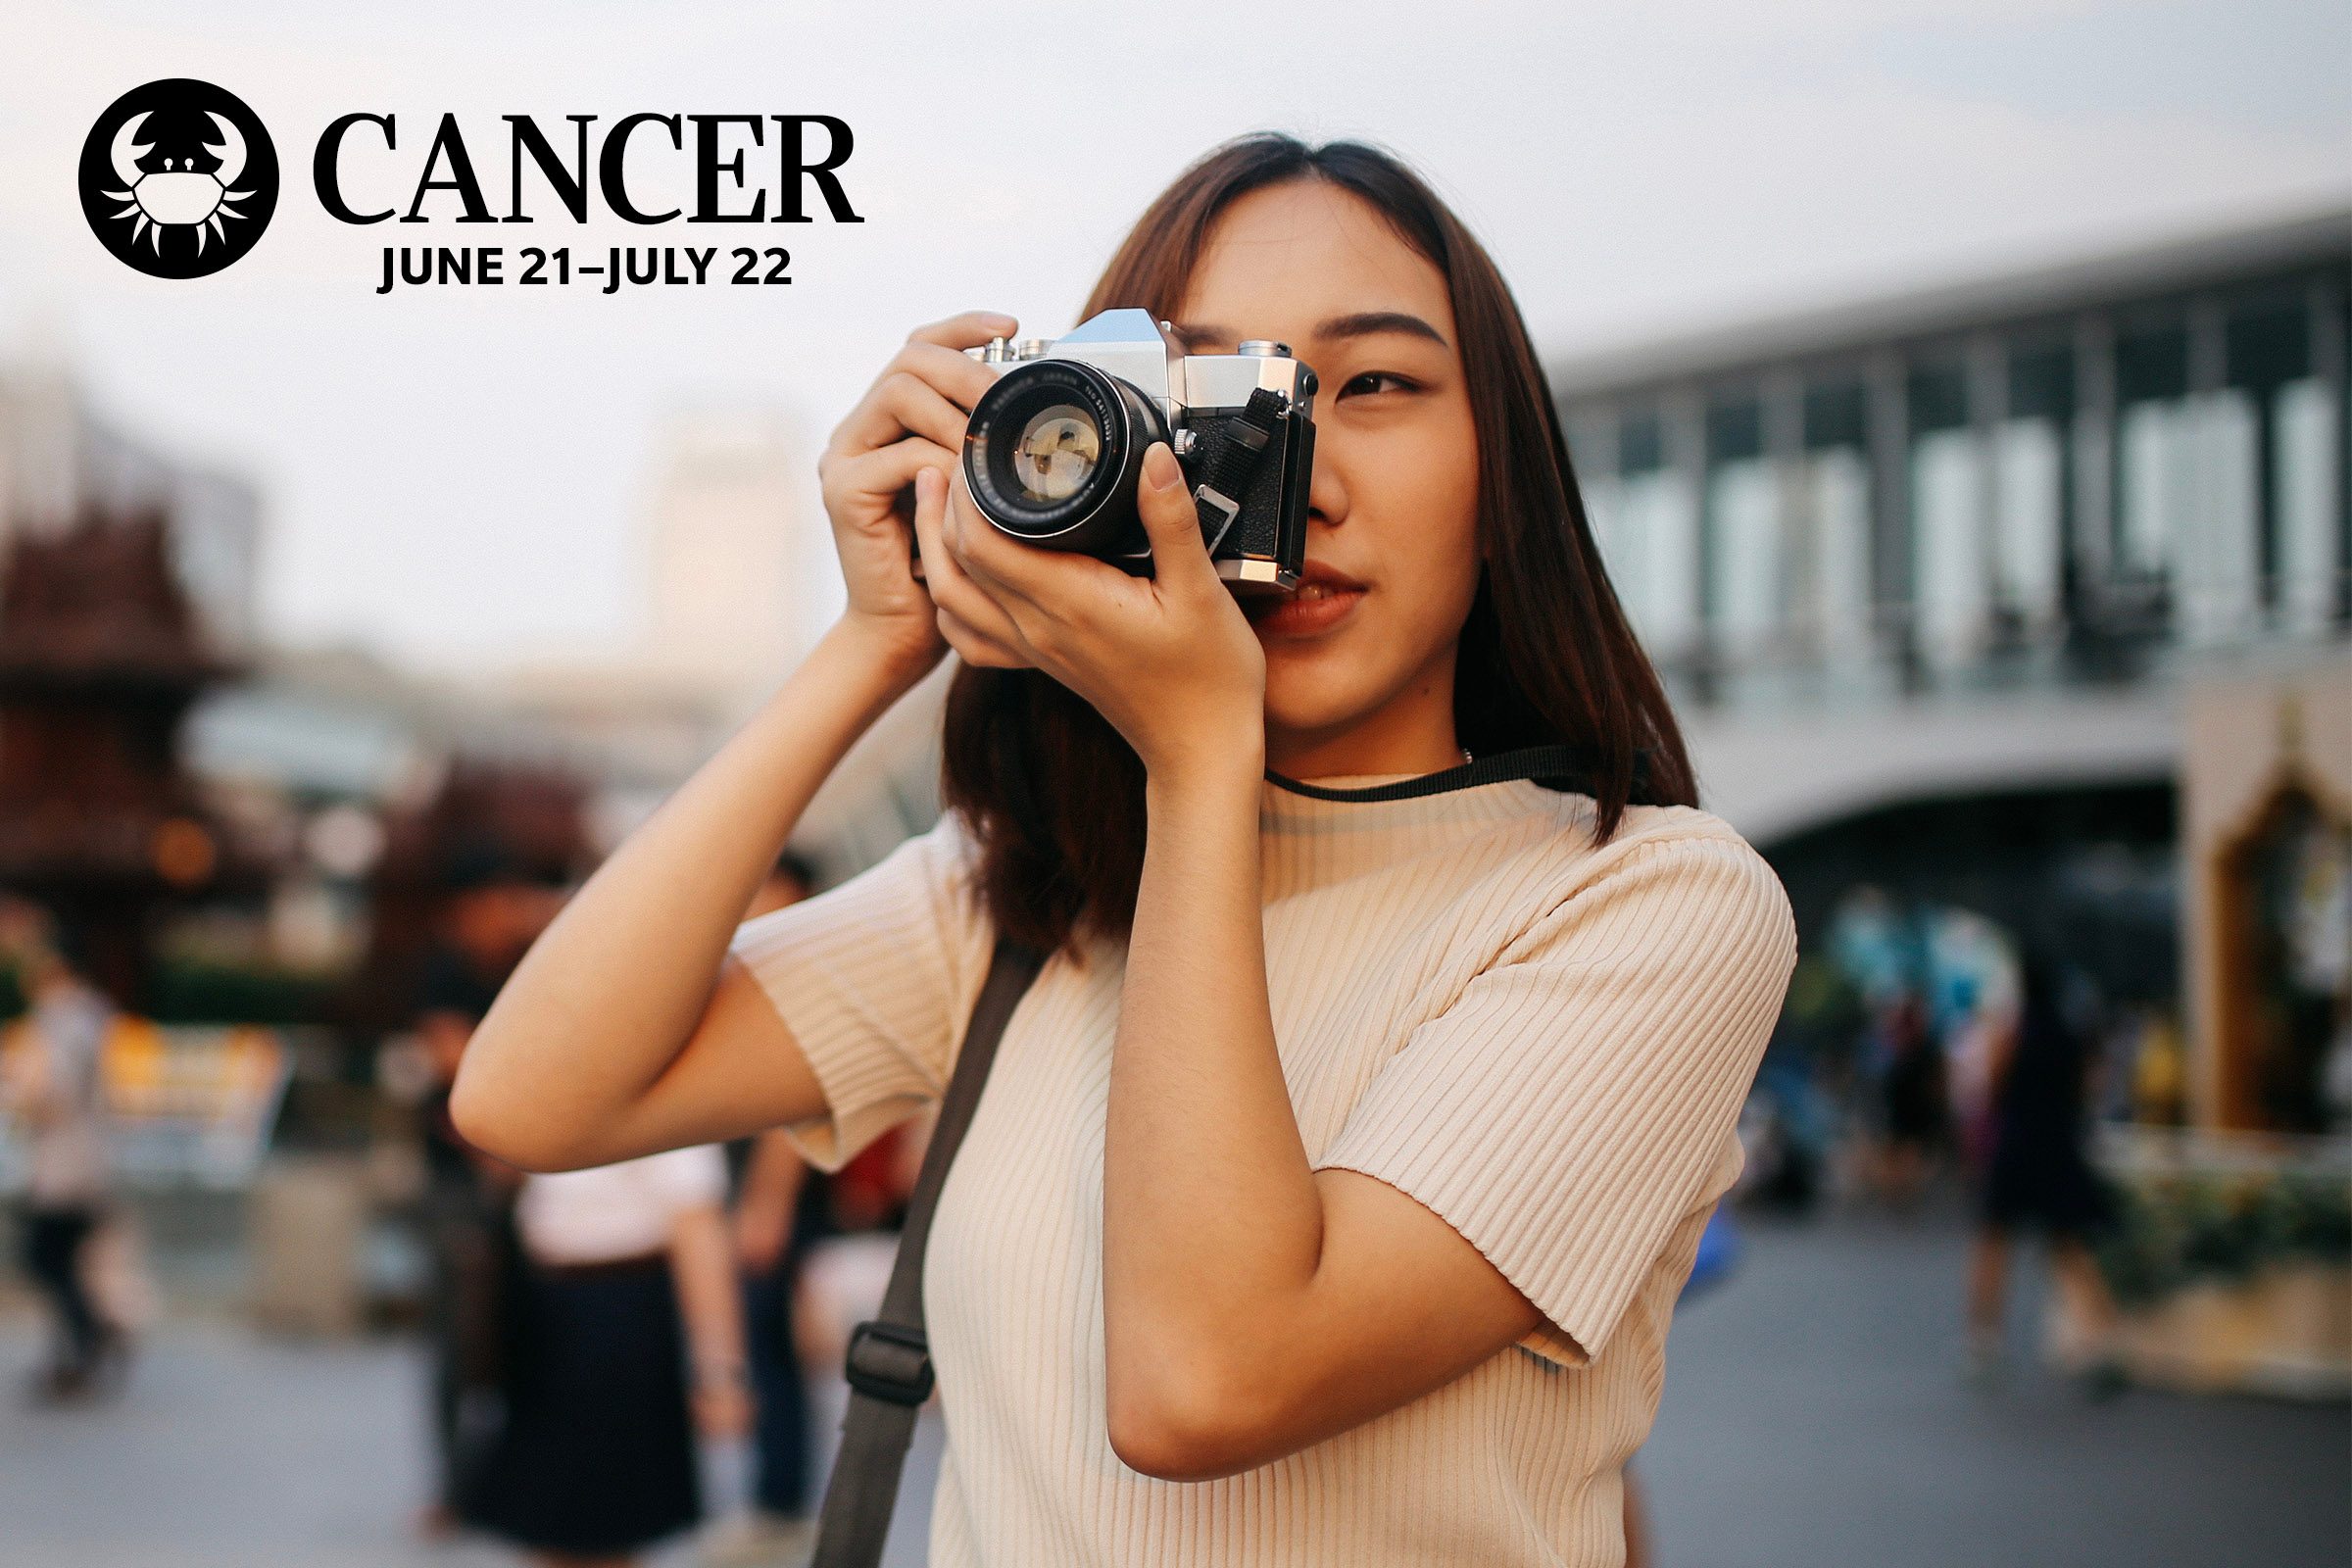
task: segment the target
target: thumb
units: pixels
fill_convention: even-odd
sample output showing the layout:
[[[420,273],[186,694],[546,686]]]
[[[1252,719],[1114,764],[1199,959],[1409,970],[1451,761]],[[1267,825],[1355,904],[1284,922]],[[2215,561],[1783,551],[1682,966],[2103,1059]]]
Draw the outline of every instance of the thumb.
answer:
[[[1215,575],[1201,532],[1199,511],[1178,462],[1165,442],[1154,442],[1145,455],[1138,491],[1138,511],[1151,545],[1155,577],[1174,580]]]

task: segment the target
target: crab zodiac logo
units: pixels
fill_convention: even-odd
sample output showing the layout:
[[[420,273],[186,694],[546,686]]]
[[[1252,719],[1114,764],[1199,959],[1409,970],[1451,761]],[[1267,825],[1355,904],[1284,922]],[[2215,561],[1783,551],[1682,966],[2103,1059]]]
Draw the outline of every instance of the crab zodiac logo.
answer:
[[[116,258],[151,276],[196,278],[222,270],[253,249],[274,209],[278,185],[277,160],[268,132],[244,102],[216,85],[187,78],[171,78],[138,86],[108,107],[86,138],[77,177],[85,216],[97,237]]]

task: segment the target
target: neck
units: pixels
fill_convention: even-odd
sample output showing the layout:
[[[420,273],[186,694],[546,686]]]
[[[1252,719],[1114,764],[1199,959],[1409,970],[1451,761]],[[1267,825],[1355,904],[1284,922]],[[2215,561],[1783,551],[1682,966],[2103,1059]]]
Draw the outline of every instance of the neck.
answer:
[[[1290,729],[1269,721],[1266,732],[1267,767],[1290,778],[1306,778],[1375,774],[1422,774],[1441,770],[1463,760],[1452,712],[1453,663],[1451,648],[1431,666],[1417,673],[1394,698],[1373,711],[1322,729]]]

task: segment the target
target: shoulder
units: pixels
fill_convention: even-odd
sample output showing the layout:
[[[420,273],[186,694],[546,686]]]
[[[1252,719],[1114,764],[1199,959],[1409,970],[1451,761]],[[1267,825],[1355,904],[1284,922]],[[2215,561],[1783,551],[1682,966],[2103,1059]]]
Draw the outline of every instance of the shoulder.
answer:
[[[1779,886],[1779,878],[1768,860],[1729,821],[1701,808],[1679,806],[1628,805],[1614,830],[1605,840],[1596,839],[1596,806],[1587,794],[1545,792],[1545,798],[1536,803],[1524,857],[1558,874],[1553,886],[1586,887],[1640,871],[1653,876],[1680,867],[1715,866],[1736,869],[1750,878]]]
[[[1768,859],[1726,820],[1700,808],[1632,805],[1606,842],[1593,841],[1593,808],[1589,797],[1568,796],[1557,808],[1560,829],[1530,851],[1545,858],[1553,874],[1543,879],[1545,897],[1526,913],[1530,934],[1554,933],[1597,917],[1669,921],[1679,928],[1751,937],[1762,960],[1794,963],[1794,919],[1783,883]]]

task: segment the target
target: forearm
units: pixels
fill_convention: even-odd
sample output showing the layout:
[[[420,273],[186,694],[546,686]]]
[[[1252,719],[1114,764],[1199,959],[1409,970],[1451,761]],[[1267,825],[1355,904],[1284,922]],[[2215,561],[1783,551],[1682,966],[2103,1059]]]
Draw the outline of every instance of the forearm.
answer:
[[[745,1172],[733,1224],[738,1260],[753,1273],[764,1273],[778,1264],[790,1244],[795,1212],[808,1168],[786,1134],[771,1130],[759,1136]]]
[[[1175,1386],[1212,1398],[1231,1381],[1251,1379],[1250,1346],[1277,1347],[1278,1334],[1241,1343],[1236,1325],[1263,1325],[1301,1297],[1313,1279],[1322,1238],[1322,1206],[1283,1079],[1269,1008],[1262,930],[1257,810],[1259,770],[1248,758],[1239,765],[1150,788],[1149,839],[1124,982],[1110,1084],[1104,1170],[1104,1315],[1113,1397],[1157,1402]],[[1169,1384],[1149,1390],[1136,1384],[1165,1373]]]
[[[757,713],[601,865],[526,954],[475,1032],[458,1076],[454,1109],[468,1134],[526,1166],[596,1162],[594,1138],[653,1085],[677,1054],[703,1012],[727,944],[757,887],[811,798],[856,739],[913,682],[873,654],[853,622],[836,625]]]
[[[673,1277],[692,1361],[699,1375],[713,1378],[742,1373],[747,1353],[742,1308],[721,1210],[711,1205],[681,1214],[673,1230],[670,1250]]]
[[[808,1167],[790,1139],[780,1131],[769,1131],[757,1140],[745,1171],[740,1201],[743,1207],[787,1213],[797,1204]]]

